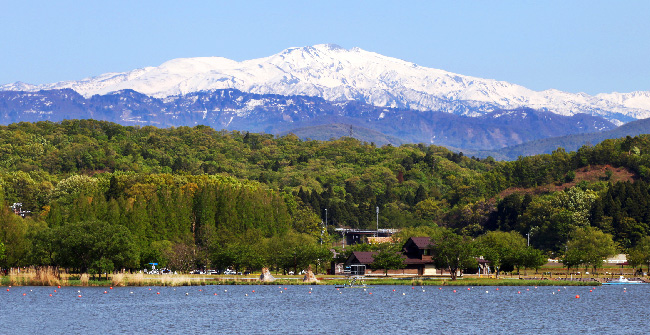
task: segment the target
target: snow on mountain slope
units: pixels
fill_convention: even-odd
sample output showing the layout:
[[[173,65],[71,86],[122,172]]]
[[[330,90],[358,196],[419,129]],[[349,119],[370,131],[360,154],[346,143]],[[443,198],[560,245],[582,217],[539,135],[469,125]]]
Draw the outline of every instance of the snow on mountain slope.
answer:
[[[600,94],[596,96],[563,92],[556,90],[534,91],[521,86],[501,81],[471,77],[431,68],[422,67],[412,63],[356,48],[346,49],[330,44],[287,49],[272,56],[239,62],[219,57],[209,57],[174,59],[156,67],[148,67],[123,73],[110,73],[77,81],[69,81],[36,86],[22,83],[17,83],[0,86],[0,90],[30,90],[71,88],[86,97],[126,89],[130,89],[159,98],[208,90],[233,88],[250,93],[315,96],[334,101],[359,100],[373,105],[406,108],[421,110],[439,110],[472,115],[481,115],[496,109],[527,107],[545,110],[564,115],[583,113],[599,115],[612,119],[650,118],[650,92]],[[460,105],[472,108],[456,108]]]

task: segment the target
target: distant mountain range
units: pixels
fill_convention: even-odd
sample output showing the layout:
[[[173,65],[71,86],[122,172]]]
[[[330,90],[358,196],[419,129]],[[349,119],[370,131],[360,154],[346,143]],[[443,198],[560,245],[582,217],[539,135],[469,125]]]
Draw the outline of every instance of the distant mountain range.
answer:
[[[39,85],[16,83],[0,86],[0,123],[7,124],[15,122],[91,118],[105,120],[127,125],[152,125],[161,127],[207,125],[213,128],[279,134],[292,132],[303,138],[324,139],[351,136],[379,145],[423,142],[484,155],[489,152],[502,157],[512,157],[519,149],[498,152],[504,148],[555,137],[615,130],[618,125],[650,116],[650,91],[588,95],[549,90],[538,92],[506,82],[461,75],[426,67],[355,48],[347,50],[334,45],[318,45],[310,47],[290,48],[269,57],[238,62],[217,57],[175,59],[156,67],[149,67],[122,73],[109,73],[81,80]]]
[[[472,77],[420,66],[412,63],[356,48],[345,49],[330,43],[306,47],[290,48],[272,56],[239,62],[219,57],[185,58],[171,60],[157,67],[148,67],[122,73],[109,73],[86,79],[41,85],[32,85],[19,82],[0,86],[0,90],[29,91],[70,88],[87,98],[124,90],[133,90],[152,97],[161,98],[222,89],[234,89],[248,93],[290,96],[299,95],[323,98],[328,101],[341,102],[353,100],[376,106],[425,111],[433,110],[462,115],[477,116],[500,110],[524,107],[566,115],[583,113],[602,116],[619,124],[637,119],[650,117],[650,91],[641,92],[601,94],[593,96],[582,93],[575,94],[556,90],[534,91],[521,86],[501,81]]]
[[[644,119],[631,122],[614,129],[599,132],[576,134],[540,139],[516,145],[505,147],[494,151],[470,152],[480,157],[492,156],[497,159],[502,160],[514,160],[521,156],[526,156],[540,154],[548,154],[560,147],[567,151],[575,151],[585,145],[595,145],[607,139],[612,139],[623,138],[627,136],[633,137],[638,135],[650,133],[650,119]]]
[[[348,124],[358,129],[366,128],[362,133],[379,132],[385,135],[377,144],[424,143],[442,145],[461,150],[495,150],[506,146],[544,138],[613,129],[615,125],[601,117],[582,114],[566,116],[525,108],[513,110],[501,110],[475,117],[462,116],[438,111],[420,111],[379,107],[356,101],[332,102],[319,98],[304,96],[287,96],[246,93],[233,89],[198,92],[163,99],[155,98],[130,90],[125,90],[86,98],[70,89],[31,92],[11,91],[0,92],[0,122],[6,124],[24,121],[59,121],[65,119],[100,119],[128,125],[153,125],[158,127],[207,125],[217,129],[240,130],[278,134],[292,131],[304,138],[323,139],[350,135],[347,131],[341,132],[335,127],[322,127],[331,124]],[[378,138],[377,133],[370,138]]]

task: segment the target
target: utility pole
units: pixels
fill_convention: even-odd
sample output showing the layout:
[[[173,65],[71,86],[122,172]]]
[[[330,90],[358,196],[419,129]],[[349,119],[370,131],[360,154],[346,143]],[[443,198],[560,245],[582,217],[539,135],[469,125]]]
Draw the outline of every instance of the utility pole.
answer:
[[[326,216],[325,221],[325,229],[327,230],[328,213],[328,209],[326,207],[325,212]]]

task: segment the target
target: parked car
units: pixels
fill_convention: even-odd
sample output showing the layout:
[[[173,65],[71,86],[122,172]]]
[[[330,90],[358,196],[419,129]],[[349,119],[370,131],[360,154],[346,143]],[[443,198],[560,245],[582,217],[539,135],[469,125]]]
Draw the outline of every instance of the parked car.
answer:
[[[237,273],[234,270],[228,269],[224,271],[224,275],[234,275]]]

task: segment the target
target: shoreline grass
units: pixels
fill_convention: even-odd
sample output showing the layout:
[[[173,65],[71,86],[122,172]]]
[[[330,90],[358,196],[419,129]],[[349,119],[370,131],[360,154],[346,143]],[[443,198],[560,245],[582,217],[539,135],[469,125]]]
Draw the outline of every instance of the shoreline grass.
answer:
[[[111,286],[191,286],[220,285],[344,285],[349,281],[345,278],[318,278],[320,282],[303,282],[301,278],[289,279],[277,279],[272,282],[262,282],[254,278],[247,277],[241,278],[209,278],[190,275],[176,275],[146,276],[140,273],[131,274],[125,273],[114,274],[107,279],[103,278],[92,278],[85,274],[69,276],[54,280],[51,276],[40,280],[33,274],[9,275],[0,278],[0,286],[88,286],[96,287]],[[386,285],[425,286],[600,286],[601,282],[591,281],[576,281],[556,279],[549,280],[478,278],[461,278],[455,281],[445,278],[377,278],[370,277],[363,280],[367,286]]]

